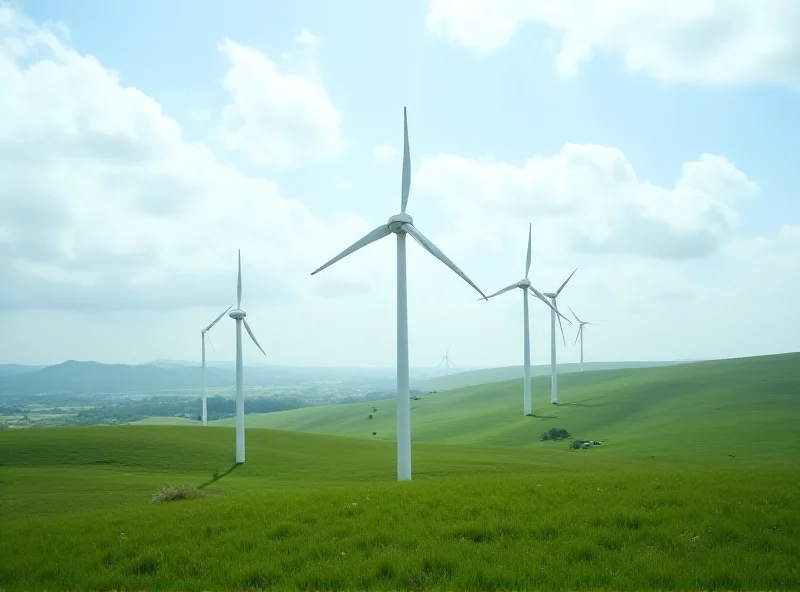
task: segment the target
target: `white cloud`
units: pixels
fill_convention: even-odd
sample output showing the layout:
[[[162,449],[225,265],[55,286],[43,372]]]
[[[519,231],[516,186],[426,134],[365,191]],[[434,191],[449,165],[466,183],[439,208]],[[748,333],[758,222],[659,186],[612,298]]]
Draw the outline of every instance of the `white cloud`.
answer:
[[[313,53],[320,40],[304,29],[296,40],[308,53],[286,54],[289,68],[283,68],[259,51],[226,39],[218,46],[229,61],[229,68],[221,82],[231,97],[231,102],[222,109],[222,134],[225,147],[242,153],[252,162],[260,166],[281,169],[300,165],[309,161],[331,158],[343,153],[344,145],[341,129],[342,114],[332,103],[317,71],[313,59]]]
[[[800,86],[800,3],[794,0],[611,0],[604,2],[589,0],[564,0],[557,2],[545,0],[431,0],[426,23],[430,30],[462,45],[485,51],[495,50],[507,45],[521,26],[527,23],[542,23],[561,34],[561,45],[556,65],[563,75],[574,75],[595,53],[611,52],[622,56],[626,67],[633,72],[643,71],[662,81],[682,81],[712,83],[736,83],[767,82]]]
[[[489,235],[508,228],[519,219],[536,222],[536,236],[576,252],[631,253],[664,258],[687,258],[710,254],[738,226],[739,218],[736,208],[740,201],[757,195],[760,188],[724,157],[708,154],[685,164],[673,186],[663,187],[639,178],[623,153],[618,149],[605,146],[566,144],[560,153],[547,157],[533,157],[520,167],[500,162],[485,162],[452,155],[440,155],[423,161],[416,177],[416,187],[440,199],[453,217],[467,228],[482,227]]]
[[[258,261],[259,274],[245,280],[277,302],[291,294],[294,280],[322,256],[333,236],[331,228],[313,217],[302,203],[285,197],[273,181],[243,175],[234,168],[220,163],[208,148],[186,142],[177,122],[163,113],[160,104],[134,87],[121,87],[117,73],[102,66],[95,58],[79,54],[64,41],[60,28],[38,26],[7,7],[0,7],[0,157],[3,163],[0,205],[3,217],[0,233],[0,308],[36,307],[86,309],[163,308],[228,301],[233,293],[231,270],[235,270],[236,248],[242,248],[245,264]],[[358,218],[341,219],[343,230],[357,231],[365,228]],[[253,51],[229,44],[229,48],[259,62]],[[292,153],[297,157],[308,138],[301,136]],[[282,143],[289,145],[292,129],[287,127]],[[293,97],[300,100],[302,86]]]
[[[384,163],[389,163],[393,161],[397,154],[397,150],[394,146],[385,144],[380,144],[373,147],[373,155],[375,159],[379,162]]]

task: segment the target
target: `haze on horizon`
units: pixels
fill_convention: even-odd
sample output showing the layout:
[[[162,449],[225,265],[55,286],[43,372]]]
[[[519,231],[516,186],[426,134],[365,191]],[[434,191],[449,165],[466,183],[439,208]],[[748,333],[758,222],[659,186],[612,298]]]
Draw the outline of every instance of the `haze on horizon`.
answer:
[[[4,162],[0,194],[0,363],[51,364],[71,359],[134,364],[157,359],[200,360],[200,330],[236,299],[236,249],[242,248],[244,308],[267,357],[245,342],[245,363],[391,368],[395,360],[395,262],[393,241],[379,241],[311,278],[310,272],[396,212],[399,195],[403,106],[408,106],[414,221],[487,295],[523,277],[528,223],[533,222],[532,283],[541,291],[555,290],[574,268],[579,269],[558,300],[562,311],[605,322],[585,329],[586,362],[725,358],[800,350],[800,202],[795,198],[800,181],[800,3],[774,0],[716,3],[706,13],[700,4],[650,2],[648,11],[625,3],[577,11],[569,1],[544,11],[544,1],[510,2],[428,0],[337,3],[336,10],[305,0],[276,9],[252,0],[197,11],[190,2],[0,1],[0,153]],[[411,241],[408,245],[410,366],[435,367],[449,345],[456,370],[522,364],[521,295],[513,293],[482,303],[470,287]],[[531,299],[532,365],[549,362],[548,307]],[[233,360],[234,322],[225,318],[212,330],[208,360]],[[559,350],[559,363],[579,361],[575,325],[565,325],[567,347]]]

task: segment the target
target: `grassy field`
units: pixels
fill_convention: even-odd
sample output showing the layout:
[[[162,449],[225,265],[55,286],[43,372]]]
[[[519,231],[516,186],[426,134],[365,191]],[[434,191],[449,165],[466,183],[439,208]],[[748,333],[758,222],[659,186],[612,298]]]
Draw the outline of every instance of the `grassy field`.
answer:
[[[360,405],[321,407],[265,416],[296,417],[302,413],[330,429],[351,437],[254,428],[247,432],[247,463],[233,465],[233,429],[149,425],[0,431],[0,590],[109,589],[435,589],[675,589],[797,589],[800,576],[800,451],[795,441],[800,409],[800,356],[795,354],[665,368],[589,373],[563,378],[562,406],[536,406],[541,417],[521,417],[519,383],[485,385],[414,401],[413,483],[395,483],[395,444],[363,433],[340,410]],[[565,442],[539,442],[535,436],[550,426],[565,427],[579,437],[606,439],[603,447],[571,452]],[[184,483],[199,486],[208,494],[201,499],[155,504],[150,501],[159,486]],[[370,421],[359,411],[359,421],[391,430],[393,400],[360,406],[379,409]]]

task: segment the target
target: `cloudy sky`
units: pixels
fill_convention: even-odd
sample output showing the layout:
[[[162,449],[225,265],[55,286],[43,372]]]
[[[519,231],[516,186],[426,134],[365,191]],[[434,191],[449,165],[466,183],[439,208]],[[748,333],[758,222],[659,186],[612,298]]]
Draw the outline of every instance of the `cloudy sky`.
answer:
[[[372,0],[270,2],[37,0],[0,4],[0,363],[55,363],[68,359],[134,363],[159,358],[198,359],[200,329],[235,300],[237,248],[243,251],[244,309],[268,356],[245,344],[245,360],[278,364],[391,367],[395,357],[395,240],[386,238],[312,277],[310,272],[399,210],[403,106],[408,106],[413,176],[409,210],[417,226],[488,294],[523,278],[528,224],[533,228],[532,282],[542,291],[553,290],[577,267],[559,302],[585,319],[606,321],[586,331],[586,360],[638,360],[730,357],[800,350],[800,3],[795,0],[561,0]],[[511,365],[522,361],[522,296],[518,290],[484,303],[465,282],[409,240],[409,311],[412,366],[436,365],[449,344],[455,366]],[[533,363],[549,360],[549,313],[541,302],[531,301]],[[234,322],[226,318],[213,330],[211,359],[233,359]],[[566,326],[568,347],[559,346],[560,360],[577,360],[574,326]]]

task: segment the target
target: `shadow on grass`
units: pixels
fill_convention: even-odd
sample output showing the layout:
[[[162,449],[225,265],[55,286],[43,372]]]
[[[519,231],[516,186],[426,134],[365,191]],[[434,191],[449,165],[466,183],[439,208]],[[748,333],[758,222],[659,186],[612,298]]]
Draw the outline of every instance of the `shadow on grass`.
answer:
[[[569,403],[560,403],[559,406],[567,406],[588,407],[598,407],[607,405],[607,403],[590,403],[574,402]]]
[[[532,417],[533,417],[541,419],[558,419],[561,417],[558,415],[548,415],[542,414],[532,413],[527,416]]]
[[[210,480],[198,486],[198,489],[202,489],[212,484],[233,472],[233,471],[244,463],[234,463],[228,470],[221,474],[215,473]]]

